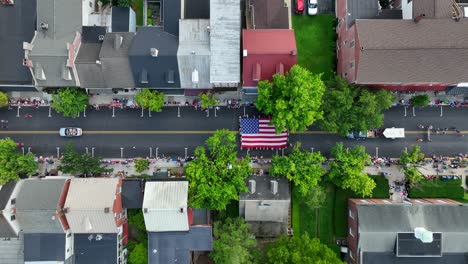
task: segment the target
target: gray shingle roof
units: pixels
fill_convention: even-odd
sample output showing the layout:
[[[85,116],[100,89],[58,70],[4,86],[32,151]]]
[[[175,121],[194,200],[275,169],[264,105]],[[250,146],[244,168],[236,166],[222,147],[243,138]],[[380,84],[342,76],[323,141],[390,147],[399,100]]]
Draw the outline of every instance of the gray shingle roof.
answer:
[[[116,6],[112,7],[112,31],[115,32],[129,32],[130,9],[132,8],[128,7],[114,7]]]
[[[132,209],[140,209],[142,208],[143,200],[143,181],[140,179],[124,179],[122,182],[122,204],[123,208]]]
[[[179,36],[179,20],[181,16],[181,1],[167,0],[162,0],[163,13],[162,15],[163,25],[164,31],[169,33],[175,36]]]
[[[16,0],[14,5],[4,5],[0,4],[0,56],[1,60],[0,67],[0,84],[23,85],[33,85],[32,78],[28,68],[23,66],[22,61],[24,57],[23,42],[30,42],[34,34],[36,18],[36,0]]]
[[[97,61],[100,61],[99,55],[101,48],[101,43],[82,43],[75,63],[80,81],[81,87],[86,88],[103,88],[108,87],[104,79],[102,71],[102,64],[97,63]]]
[[[180,88],[180,82],[177,58],[178,42],[178,38],[175,36],[163,31],[161,27],[138,27],[137,32],[129,51],[129,58],[132,72],[137,87],[148,88]],[[157,49],[157,57],[151,56],[151,48]],[[168,76],[170,71],[173,79],[169,80]]]
[[[190,251],[212,251],[212,230],[211,226],[192,226],[188,232],[148,232],[148,257],[149,263],[163,263],[167,264],[176,263],[189,263],[190,257]]]
[[[179,20],[180,29],[179,42],[180,40],[179,48],[177,52],[177,56],[180,75],[181,87],[184,88],[211,88],[210,77],[210,35],[207,28],[210,24],[209,19],[193,19],[185,20]],[[198,83],[196,84],[192,83],[192,75],[195,70],[198,72]]]
[[[35,234],[24,234],[24,257],[25,261],[65,261],[65,234],[45,234],[37,233]]]
[[[414,228],[419,227],[423,227],[430,231],[442,233],[442,254],[468,252],[468,225],[465,223],[468,218],[468,205],[436,204],[383,204],[373,205],[360,204],[358,207],[359,231],[359,247],[364,252],[393,252],[395,247],[396,237],[398,232],[414,232]]]
[[[211,52],[210,73],[210,82],[216,84],[229,83],[233,84],[240,83],[240,53],[241,45],[240,41],[241,35],[241,23],[240,0],[211,0],[210,5],[211,14],[210,15],[210,48]]]
[[[468,67],[467,63],[468,53],[468,36],[466,32],[468,21],[463,19],[457,22],[450,19],[422,19],[419,23],[415,23],[411,20],[356,20],[356,26],[361,49],[357,66],[357,83],[361,84],[374,83],[416,83],[421,82],[426,83],[430,82],[439,83],[455,83],[466,82],[468,77]]]
[[[9,240],[0,239],[0,263],[11,264],[24,264],[23,243],[23,238],[21,234],[20,236],[16,238],[12,238]]]
[[[209,19],[210,15],[210,1],[208,0],[183,0],[184,2],[184,19]]]

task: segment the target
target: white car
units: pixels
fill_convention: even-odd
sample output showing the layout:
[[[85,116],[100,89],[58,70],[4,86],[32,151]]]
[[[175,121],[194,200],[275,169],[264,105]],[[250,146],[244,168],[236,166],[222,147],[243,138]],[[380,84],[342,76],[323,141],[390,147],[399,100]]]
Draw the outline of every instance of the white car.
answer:
[[[308,15],[317,15],[318,11],[318,7],[317,0],[308,0]]]
[[[71,127],[67,127],[65,128],[61,128],[59,131],[60,136],[65,137],[77,137],[82,136],[82,129],[80,128]]]

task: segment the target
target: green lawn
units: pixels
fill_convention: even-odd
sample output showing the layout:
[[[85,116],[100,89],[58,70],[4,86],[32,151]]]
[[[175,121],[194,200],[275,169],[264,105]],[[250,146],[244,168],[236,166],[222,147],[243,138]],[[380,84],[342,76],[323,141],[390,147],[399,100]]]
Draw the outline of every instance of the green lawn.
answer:
[[[414,198],[449,198],[459,200],[465,197],[465,193],[461,185],[461,179],[457,180],[451,180],[443,181],[439,179],[433,180],[427,180],[420,182],[417,186],[412,187],[409,193],[409,197]]]
[[[292,220],[293,230],[294,234],[301,234],[307,232],[311,238],[316,236],[315,226],[316,222],[316,215],[315,210],[311,210],[305,205],[304,205],[295,189],[293,187],[292,204]]]
[[[333,224],[334,212],[335,201],[336,191],[337,188],[332,184],[328,184],[326,188],[327,192],[327,196],[325,201],[323,205],[319,210],[319,220],[318,224],[319,228],[318,236],[323,243],[330,244],[334,244],[334,228]]]
[[[134,0],[133,4],[133,8],[136,14],[136,25],[139,26],[143,26],[143,0]]]
[[[298,64],[308,69],[314,73],[324,73],[323,80],[328,80],[336,70],[336,57],[335,52],[336,42],[336,35],[335,30],[336,20],[334,15],[330,14],[323,14],[325,15],[310,16],[304,15],[292,17],[292,22],[295,33],[296,43],[298,51]]]

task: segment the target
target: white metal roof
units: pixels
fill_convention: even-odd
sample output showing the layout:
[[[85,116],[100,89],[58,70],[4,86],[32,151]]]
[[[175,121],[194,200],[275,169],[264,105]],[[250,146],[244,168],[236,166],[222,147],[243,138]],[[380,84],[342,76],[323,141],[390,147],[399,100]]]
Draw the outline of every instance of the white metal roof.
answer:
[[[189,229],[187,209],[188,181],[161,181],[159,182],[146,182],[143,204],[143,211],[144,219],[147,231],[152,232],[179,231],[188,231]]]
[[[395,139],[396,138],[404,138],[405,136],[405,129],[403,128],[396,128],[392,127],[394,128],[388,128],[384,130],[383,135],[387,138]]]
[[[76,178],[71,180],[71,182],[65,203],[66,213],[66,217],[69,224],[70,228],[73,233],[117,233],[118,231],[115,220],[113,208],[116,197],[117,187],[120,179],[106,178],[90,178],[80,179]],[[105,208],[109,208],[106,212]]]

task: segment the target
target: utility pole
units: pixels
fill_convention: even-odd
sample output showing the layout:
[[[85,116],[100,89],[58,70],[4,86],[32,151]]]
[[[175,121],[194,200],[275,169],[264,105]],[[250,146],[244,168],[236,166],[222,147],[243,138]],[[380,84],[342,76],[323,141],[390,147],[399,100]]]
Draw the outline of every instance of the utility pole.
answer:
[[[60,158],[60,147],[56,147],[57,151],[57,158]]]
[[[121,155],[121,159],[123,159],[123,152],[124,148],[122,147],[120,148],[121,152],[120,155],[121,153],[120,157]]]
[[[177,117],[181,117],[180,110],[180,106],[178,106],[178,112]]]

